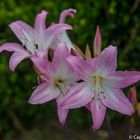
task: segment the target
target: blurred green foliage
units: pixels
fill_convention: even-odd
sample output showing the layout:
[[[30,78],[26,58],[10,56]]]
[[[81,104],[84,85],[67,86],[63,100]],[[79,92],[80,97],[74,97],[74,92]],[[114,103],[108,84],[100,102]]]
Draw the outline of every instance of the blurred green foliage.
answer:
[[[100,0],[96,1],[97,0],[73,0],[69,1],[65,0],[26,0],[22,1],[14,0],[0,0],[0,44],[9,41],[18,41],[7,25],[16,20],[23,20],[33,26],[35,16],[43,9],[49,11],[49,15],[46,24],[48,25],[52,22],[58,22],[60,12],[63,10],[71,7],[77,9],[77,14],[73,20],[69,18],[67,19],[67,23],[73,25],[74,30],[68,33],[72,41],[79,46],[83,51],[88,43],[92,49],[94,33],[95,35],[96,25],[99,25],[102,33],[103,43],[103,48],[110,44],[117,45],[119,53],[118,56],[118,69],[127,70],[140,70],[140,13],[139,6],[136,0],[123,0],[114,1],[116,0],[109,1],[109,0],[104,1]],[[25,127],[29,128],[36,125],[47,119],[48,123],[54,119],[57,119],[56,115],[55,102],[50,102],[46,104],[40,105],[35,106],[27,104],[28,99],[37,83],[36,76],[30,61],[24,61],[19,65],[14,73],[10,72],[8,68],[8,64],[10,53],[4,53],[0,55],[0,123],[0,134],[10,132],[11,136],[18,128],[20,131],[20,124],[17,124],[18,120],[15,118],[20,118],[21,123],[23,123]],[[87,124],[88,128],[91,124],[91,117],[87,110],[82,109],[78,109],[71,112],[69,119],[70,124],[78,125],[81,124]],[[111,112],[110,115],[112,119],[116,118],[120,119],[119,113]],[[84,115],[86,112],[87,116]]]

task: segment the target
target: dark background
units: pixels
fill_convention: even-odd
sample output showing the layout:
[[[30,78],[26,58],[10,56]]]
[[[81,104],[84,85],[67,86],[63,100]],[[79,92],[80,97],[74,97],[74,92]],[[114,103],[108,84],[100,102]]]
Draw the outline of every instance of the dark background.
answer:
[[[94,133],[91,128],[92,120],[89,112],[84,108],[73,110],[69,113],[68,119],[64,127],[61,126],[58,121],[56,111],[56,105],[54,101],[45,104],[33,106],[28,104],[27,102],[33,90],[37,83],[36,75],[29,60],[24,61],[19,65],[14,73],[10,72],[8,65],[10,53],[2,53],[0,56],[0,140],[93,140],[91,139],[98,140],[117,139],[123,140],[128,139],[128,135],[133,134],[140,135],[140,117],[137,112],[132,117],[128,117],[117,112],[108,109],[108,114],[101,129],[100,129]],[[108,0],[104,1],[100,0],[70,0],[72,1],[64,0],[26,0],[22,1],[18,0],[0,0],[0,44],[11,41],[18,41],[7,25],[16,20],[22,20],[33,26],[35,16],[43,9],[49,11],[49,13],[46,24],[48,25],[52,22],[58,22],[60,12],[65,9],[70,8],[78,9],[74,19],[67,18],[67,23],[73,25],[74,30],[68,33],[72,41],[76,44],[84,51],[87,43],[92,49],[93,43],[93,39],[95,34],[96,26],[99,25],[102,33],[103,43],[103,48],[110,44],[116,45],[118,48],[118,70],[140,70],[140,5],[139,7],[140,0],[114,0],[110,1]],[[139,98],[140,99],[139,91],[140,85],[139,83],[136,85]],[[128,94],[128,89],[126,89],[124,93]]]

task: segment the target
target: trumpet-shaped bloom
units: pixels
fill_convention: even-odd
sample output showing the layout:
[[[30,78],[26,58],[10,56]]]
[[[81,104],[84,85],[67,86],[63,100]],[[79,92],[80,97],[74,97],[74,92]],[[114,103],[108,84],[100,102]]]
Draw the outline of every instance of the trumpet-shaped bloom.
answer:
[[[11,70],[14,71],[16,66],[24,59],[26,58],[30,58],[35,55],[41,58],[45,57],[47,54],[47,49],[53,46],[54,48],[54,44],[55,40],[58,40],[59,36],[60,35],[66,30],[70,29],[71,31],[72,27],[71,26],[63,23],[54,24],[46,28],[46,24],[45,21],[47,16],[47,12],[45,11],[43,11],[37,15],[35,19],[35,21],[34,28],[33,28],[27,24],[22,21],[16,21],[10,24],[9,26],[14,33],[21,42],[22,44],[22,46],[15,43],[7,43],[3,44],[0,48],[0,52],[5,51],[7,51],[14,52],[10,60],[10,65],[9,65]],[[66,40],[62,40],[63,42]],[[26,49],[23,48],[25,47]],[[36,62],[35,60],[34,63]]]
[[[134,111],[132,104],[131,104],[127,98],[123,93],[121,89],[133,84],[139,80],[140,80],[140,72],[132,71],[131,72],[125,71],[126,72],[120,71],[116,71],[117,63],[117,51],[116,47],[110,46],[109,46],[101,52],[101,54],[97,57],[86,61],[80,58],[75,56],[71,56],[66,59],[83,82],[79,83],[72,87],[67,95],[66,95],[64,100],[62,104],[62,107],[66,109],[76,108],[87,105],[92,114],[93,120],[93,128],[98,129],[101,125],[104,119],[106,108],[107,107],[117,111],[123,114],[131,115]]]
[[[78,79],[77,79],[75,74],[65,59],[66,59],[66,57],[70,56],[70,52],[66,46],[65,44],[60,44],[56,49],[54,54],[53,61],[49,63],[48,63],[46,71],[46,76],[45,74],[44,82],[41,82],[41,84],[39,84],[31,96],[29,100],[29,103],[32,104],[40,104],[45,103],[51,100],[56,98],[57,106],[57,110],[59,119],[62,124],[64,123],[67,116],[68,110],[69,109],[62,109],[60,105],[64,99],[65,96],[71,87]]]

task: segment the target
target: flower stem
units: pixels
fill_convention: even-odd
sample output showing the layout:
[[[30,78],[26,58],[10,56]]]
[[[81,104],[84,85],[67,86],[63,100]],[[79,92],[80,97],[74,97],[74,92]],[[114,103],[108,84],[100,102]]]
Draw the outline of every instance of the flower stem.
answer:
[[[106,121],[107,128],[109,136],[108,137],[109,140],[112,139],[113,133],[113,132],[110,120],[109,116],[106,112],[105,122]]]

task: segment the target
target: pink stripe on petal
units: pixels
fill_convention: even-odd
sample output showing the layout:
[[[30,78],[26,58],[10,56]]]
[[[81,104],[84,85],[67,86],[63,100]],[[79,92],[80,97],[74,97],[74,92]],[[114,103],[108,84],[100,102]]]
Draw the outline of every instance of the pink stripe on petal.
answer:
[[[59,122],[63,125],[65,123],[68,113],[69,110],[67,109],[63,109],[61,106],[61,105],[64,100],[64,96],[66,96],[61,93],[56,99],[57,105],[57,111]]]
[[[57,111],[59,122],[63,125],[65,123],[68,113],[68,111],[70,110],[66,109],[61,108],[63,107],[57,106]]]
[[[12,22],[9,26],[13,32],[14,32],[18,39],[22,41],[23,38],[24,40],[26,36],[27,37],[24,33],[26,33],[27,34],[29,39],[34,37],[34,32],[33,28],[24,22],[22,21],[14,21],[16,22]]]
[[[28,103],[33,104],[42,104],[47,102],[53,99],[54,99],[59,95],[60,91],[56,89],[55,89],[47,84],[48,83],[41,83],[34,91],[31,96],[28,102]]]
[[[43,75],[47,75],[47,70],[51,62],[48,61],[48,60],[35,56],[34,55],[31,59],[34,65],[40,73],[45,74]]]
[[[68,49],[65,43],[60,43],[57,45],[57,49],[56,47],[54,54],[53,61],[57,64],[61,62],[66,61],[66,58],[70,55],[70,51]]]
[[[128,99],[120,89],[106,88],[104,88],[104,92],[106,97],[105,98],[102,96],[101,96],[103,104],[108,107],[119,112],[123,114],[129,115],[133,115],[131,114],[134,113],[134,109],[132,105]]]
[[[90,110],[90,103],[89,103],[84,106],[89,110]]]
[[[110,46],[103,50],[101,53],[96,59],[97,63],[96,61],[96,69],[99,70],[110,72],[114,72],[116,70],[117,64],[117,48],[110,45]]]
[[[2,45],[1,45],[0,49],[0,53],[4,51],[12,52],[16,51],[21,52],[27,52],[21,45],[17,43],[9,42],[10,43],[5,43]]]
[[[72,87],[68,93],[66,95],[62,104],[62,107],[66,109],[74,108],[78,108],[83,106],[85,105],[92,100],[92,96],[93,97],[91,88],[89,86],[85,86],[85,83],[80,83]]]
[[[67,16],[71,16],[69,17],[74,18],[74,14],[76,13],[76,10],[71,8],[69,9],[67,9],[61,12],[59,23],[65,23],[65,20]]]
[[[112,74],[107,78],[109,83],[112,84],[113,87],[118,88],[124,88],[129,86],[135,83],[140,80],[140,72],[134,71],[132,71],[128,72],[130,71],[126,72],[128,71],[124,72],[122,71],[118,71]]]
[[[82,80],[86,80],[90,77],[88,77],[92,72],[93,74],[93,69],[91,65],[89,64],[83,59],[79,57],[73,56],[71,56],[66,59],[70,65],[71,65],[73,69],[78,75]]]
[[[104,120],[105,115],[106,111],[106,108],[103,104],[101,100],[95,100],[95,99],[91,101],[90,104],[90,110],[92,115],[93,123],[93,128],[95,129],[99,129],[101,126]]]
[[[34,27],[37,32],[41,30],[41,31],[45,31],[46,29],[46,21],[45,23],[48,12],[44,10],[43,10],[36,16],[35,21],[35,23]]]
[[[9,65],[9,67],[11,71],[15,71],[16,66],[24,59],[31,57],[30,56],[30,54],[26,52],[27,53],[23,52],[14,52],[10,58]]]
[[[66,30],[72,30],[72,26],[65,24],[55,24],[51,25],[51,26],[47,28],[45,35],[45,36],[48,46],[51,45],[51,44],[55,39],[59,37],[60,33],[61,34]]]

